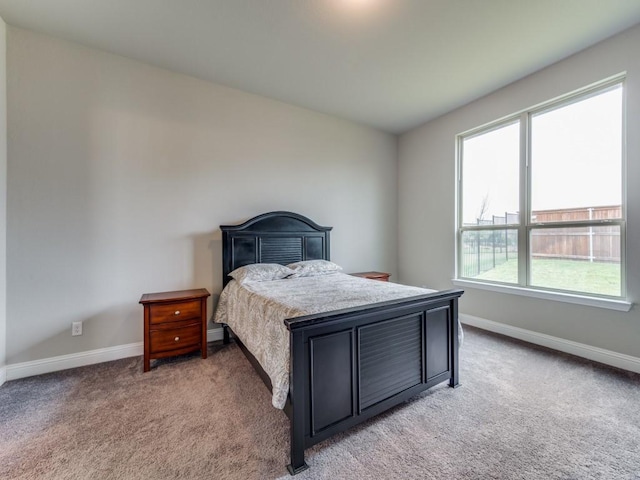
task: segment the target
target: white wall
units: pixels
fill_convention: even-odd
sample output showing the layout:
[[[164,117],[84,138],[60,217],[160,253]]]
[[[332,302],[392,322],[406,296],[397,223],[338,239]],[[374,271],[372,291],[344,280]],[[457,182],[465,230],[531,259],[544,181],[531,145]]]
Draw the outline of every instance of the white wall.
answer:
[[[6,213],[7,179],[7,121],[6,78],[6,25],[2,18],[0,18],[0,386],[3,382],[5,377],[6,349],[6,229],[7,222]]]
[[[7,273],[7,358],[8,364],[142,341],[142,307],[137,304],[142,293],[204,286],[214,294],[221,290],[221,248],[219,224],[236,223],[270,210],[291,210],[307,216],[323,225],[332,225],[332,259],[351,271],[374,269],[396,272],[397,137],[335,118],[199,80],[14,27],[8,27],[8,131],[9,135]],[[71,338],[71,321],[84,321],[84,336]]]
[[[637,52],[640,44],[640,25],[582,52],[403,135],[399,141],[399,271],[401,282],[451,289],[454,274],[455,208],[455,135],[462,132],[627,70],[627,112],[628,210],[627,249],[628,293],[631,301],[640,301],[640,134],[640,56]],[[637,307],[626,313],[466,288],[460,304],[460,312],[505,324],[633,356],[640,357],[640,315]]]

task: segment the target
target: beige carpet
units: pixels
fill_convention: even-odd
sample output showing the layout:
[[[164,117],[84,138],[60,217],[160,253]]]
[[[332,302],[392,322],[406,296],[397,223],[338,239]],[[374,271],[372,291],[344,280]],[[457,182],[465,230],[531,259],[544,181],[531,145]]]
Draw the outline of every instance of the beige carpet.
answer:
[[[640,377],[467,327],[461,358],[461,387],[454,390],[443,385],[349,432],[306,451],[311,469],[295,477],[299,480],[328,479],[640,479]],[[206,361],[194,355],[158,362],[149,374],[142,374],[142,358],[133,358],[10,382],[0,388],[0,479],[289,479],[284,466],[288,463],[288,422],[285,415],[271,406],[269,393],[237,347],[214,345]]]

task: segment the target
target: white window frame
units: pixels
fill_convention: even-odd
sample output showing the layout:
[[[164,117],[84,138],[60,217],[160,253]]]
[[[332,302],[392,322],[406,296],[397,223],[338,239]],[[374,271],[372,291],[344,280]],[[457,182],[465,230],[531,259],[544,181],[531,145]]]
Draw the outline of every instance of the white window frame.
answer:
[[[621,74],[501,119],[456,135],[456,242],[455,277],[453,281],[455,285],[571,303],[605,308],[622,311],[630,310],[632,303],[627,300],[626,277],[626,216],[627,212],[626,177],[626,98],[625,73]],[[621,152],[622,194],[621,219],[562,222],[536,222],[531,220],[531,173],[530,169],[531,145],[531,120],[534,115],[557,109],[602,93],[619,85],[622,87],[622,148]],[[532,286],[529,248],[530,236],[533,229],[547,228],[585,227],[586,226],[616,226],[620,228],[621,250],[621,295],[618,297]],[[462,199],[463,183],[462,173],[463,151],[463,141],[468,139],[514,123],[519,122],[520,131],[519,176],[519,202],[520,212],[518,224],[496,225],[463,225]],[[518,230],[518,284],[496,282],[461,276],[462,258],[462,232],[502,230],[508,229]]]

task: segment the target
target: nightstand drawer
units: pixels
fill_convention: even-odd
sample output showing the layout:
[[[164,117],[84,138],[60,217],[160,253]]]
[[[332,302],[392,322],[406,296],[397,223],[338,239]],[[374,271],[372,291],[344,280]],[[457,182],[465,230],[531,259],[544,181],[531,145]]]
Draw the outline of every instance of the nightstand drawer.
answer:
[[[199,345],[202,337],[201,326],[199,322],[177,328],[171,328],[159,330],[152,330],[150,333],[150,349],[151,353],[156,353],[180,349],[191,346]]]
[[[178,321],[194,318],[200,318],[201,314],[200,299],[187,301],[171,303],[159,304],[151,305],[150,309],[151,315],[150,322],[153,324]]]

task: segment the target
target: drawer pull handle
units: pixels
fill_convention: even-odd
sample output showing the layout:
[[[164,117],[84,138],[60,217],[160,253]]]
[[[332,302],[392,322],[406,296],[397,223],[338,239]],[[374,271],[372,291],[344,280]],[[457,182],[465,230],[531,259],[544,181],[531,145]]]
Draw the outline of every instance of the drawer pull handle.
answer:
[[[180,340],[180,338],[181,337],[177,336],[174,338],[174,342],[175,340],[176,342]]]
[[[174,315],[180,315],[181,312],[178,310],[174,312]]]

